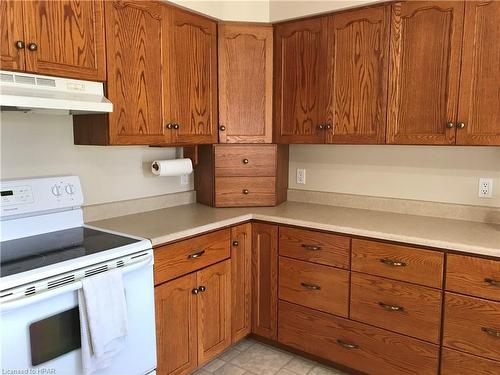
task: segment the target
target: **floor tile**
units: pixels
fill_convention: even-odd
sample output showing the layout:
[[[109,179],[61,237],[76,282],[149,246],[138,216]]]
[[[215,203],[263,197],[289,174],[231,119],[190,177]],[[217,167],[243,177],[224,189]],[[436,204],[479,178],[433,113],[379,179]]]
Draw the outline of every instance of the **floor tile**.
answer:
[[[278,375],[297,375],[296,373],[284,368],[280,370],[275,374]]]
[[[298,356],[296,356],[289,362],[283,368],[289,370],[298,375],[304,375],[308,374],[311,369],[313,369],[313,367],[317,366],[317,363],[303,358]]]
[[[256,341],[254,340],[245,338],[241,340],[231,347],[239,351],[244,351],[246,350],[256,343]]]
[[[261,375],[273,375],[292,359],[292,355],[273,349],[269,346],[256,343],[248,349],[237,356],[230,361],[233,364],[253,373]]]
[[[214,372],[215,375],[243,375],[246,371],[243,369],[228,363],[223,366]]]
[[[318,367],[314,367],[307,375],[344,375],[346,374],[342,372],[333,368],[326,367],[322,366],[316,366]]]
[[[224,361],[229,362],[234,358],[240,354],[241,352],[237,350],[233,347],[231,347],[228,349],[219,356],[218,358]]]
[[[210,373],[212,373],[214,372],[226,364],[226,362],[218,358],[216,358],[204,366],[202,369]]]

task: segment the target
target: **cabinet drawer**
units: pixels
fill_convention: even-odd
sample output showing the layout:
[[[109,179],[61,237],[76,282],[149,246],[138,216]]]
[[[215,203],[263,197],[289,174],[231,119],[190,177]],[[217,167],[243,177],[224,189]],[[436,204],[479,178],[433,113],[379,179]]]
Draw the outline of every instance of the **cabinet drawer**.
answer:
[[[334,314],[346,317],[348,316],[349,282],[349,272],[347,271],[317,264],[280,257],[279,262],[279,298],[287,301]]]
[[[439,343],[439,338],[441,315],[441,291],[426,287],[353,272],[351,276],[351,318],[360,321],[428,341]]]
[[[445,348],[443,348],[441,370],[441,375],[496,375],[500,374],[500,362],[490,360],[468,354]]]
[[[321,264],[348,269],[350,260],[350,238],[336,235],[306,230],[284,227],[280,227],[279,232],[279,251],[280,255]]]
[[[436,251],[425,250],[404,246],[364,240],[353,239],[352,244],[352,270],[389,278],[428,286],[438,288],[442,286],[444,254]]]
[[[391,332],[295,305],[280,300],[279,307],[279,318],[278,341],[281,343],[371,375],[404,374],[437,374],[438,366],[438,346]]]
[[[449,254],[447,258],[446,279],[446,289],[450,291],[486,298],[498,301],[500,301],[500,261],[490,260],[468,256]]]
[[[500,303],[481,299],[473,297],[463,296],[447,292],[445,295],[445,306],[443,340],[444,346],[500,361]]]
[[[154,271],[155,285],[202,268],[230,257],[230,229],[225,229],[219,231],[206,234],[172,244],[162,246],[155,248],[154,253],[155,262],[154,267]]]
[[[215,205],[218,207],[229,207],[270,206],[274,205],[276,201],[275,186],[275,177],[216,177],[215,182]]]
[[[268,176],[272,177],[276,175],[276,145],[235,146],[231,145],[217,145],[215,148],[215,176]]]

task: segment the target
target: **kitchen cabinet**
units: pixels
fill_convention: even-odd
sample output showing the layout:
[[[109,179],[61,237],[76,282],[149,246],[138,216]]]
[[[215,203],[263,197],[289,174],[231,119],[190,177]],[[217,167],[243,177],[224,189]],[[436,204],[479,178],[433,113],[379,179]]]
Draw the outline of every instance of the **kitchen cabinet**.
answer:
[[[232,286],[231,303],[231,317],[232,341],[233,343],[245,337],[251,333],[252,289],[251,271],[252,263],[252,227],[250,223],[246,223],[231,228],[231,282]]]
[[[500,1],[466,1],[465,6],[465,15],[461,70],[459,103],[456,134],[456,143],[462,145],[500,145],[500,92],[498,88],[500,84],[500,27]]]
[[[398,144],[455,144],[455,121],[458,105],[461,54],[462,48],[462,34],[464,22],[464,2],[454,1],[412,1],[392,4],[391,27],[391,41],[389,81],[389,95],[387,133],[387,143]]]
[[[219,60],[219,143],[272,143],[272,135],[273,41],[273,30],[271,25],[252,25],[228,23],[221,23],[219,27],[218,44]]]
[[[277,336],[278,270],[278,227],[275,225],[260,223],[252,223],[252,333],[269,339],[276,340]]]
[[[8,1],[1,4],[2,23],[1,30],[3,43],[1,49],[2,61],[2,69],[11,70],[19,70],[46,75],[60,76],[70,78],[102,81],[106,80],[104,25],[103,14],[103,2],[99,0],[89,1]]]

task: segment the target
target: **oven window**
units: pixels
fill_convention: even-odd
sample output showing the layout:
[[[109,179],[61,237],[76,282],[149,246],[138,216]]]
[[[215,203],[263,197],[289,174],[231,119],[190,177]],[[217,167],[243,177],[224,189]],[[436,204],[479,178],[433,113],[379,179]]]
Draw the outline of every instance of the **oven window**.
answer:
[[[36,322],[30,325],[30,332],[31,354],[32,365],[35,366],[77,349],[81,347],[81,339],[79,313],[78,307],[74,308]]]

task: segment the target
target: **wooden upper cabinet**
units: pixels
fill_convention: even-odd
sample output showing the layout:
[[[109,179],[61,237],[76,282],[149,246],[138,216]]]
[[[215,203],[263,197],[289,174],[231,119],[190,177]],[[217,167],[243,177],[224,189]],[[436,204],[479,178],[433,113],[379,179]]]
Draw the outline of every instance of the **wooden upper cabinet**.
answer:
[[[389,94],[387,143],[400,144],[455,144],[455,128],[446,124],[455,122],[457,110],[463,23],[464,19],[464,2],[454,1],[409,1],[392,4],[390,65],[389,76]]]
[[[389,39],[389,26],[390,6],[381,6],[355,10],[330,16],[328,20],[328,84],[326,90],[327,100],[326,143],[385,143],[387,96],[387,82]]]
[[[1,39],[0,48],[0,68],[3,70],[24,70],[25,66],[25,53],[26,49],[23,26],[23,4],[21,1],[11,0],[2,0],[0,3],[0,35]]]
[[[25,45],[26,64],[25,69],[30,72],[81,79],[102,81],[106,80],[105,47],[103,11],[103,2],[99,0],[87,1],[55,1],[42,0],[38,1],[22,1],[24,8]]]
[[[165,131],[163,116],[169,109],[164,107],[165,103],[165,84],[162,80],[162,75],[168,67],[168,62],[166,58],[171,53],[166,47],[166,26],[167,8],[155,2],[137,1],[105,2],[106,24],[108,83],[108,96],[114,105],[113,112],[109,114],[109,144],[160,144],[170,142],[171,131]]]
[[[217,26],[215,22],[207,18],[172,7],[167,7],[170,14],[168,25],[169,44],[162,44],[169,59],[164,68],[168,70],[170,95],[166,98],[170,103],[170,115],[165,118],[166,122],[174,124],[173,143],[181,144],[185,143],[198,144],[216,143],[218,118],[217,109]],[[160,48],[157,40],[153,40],[156,49]],[[160,76],[155,78],[159,80]]]
[[[462,66],[460,86],[460,97],[458,115],[458,122],[464,123],[464,128],[457,128],[457,144],[474,145],[500,145],[500,26],[500,1],[468,1],[465,5],[464,40],[462,56]]]
[[[276,25],[275,29],[274,72],[275,76],[274,111],[276,139],[277,143],[323,143],[325,138],[325,131],[319,127],[324,123],[325,112],[324,89],[326,67],[325,60],[327,48],[327,39],[326,34],[328,17],[315,18],[285,23]]]
[[[220,24],[219,29],[218,43],[219,59],[219,143],[272,143],[272,124],[273,30],[271,26],[253,26],[233,24]]]

